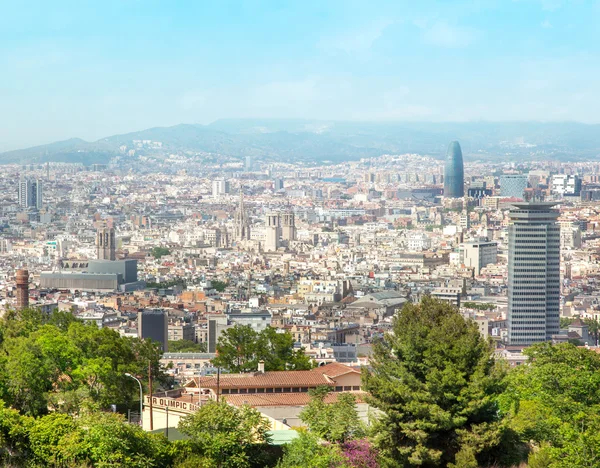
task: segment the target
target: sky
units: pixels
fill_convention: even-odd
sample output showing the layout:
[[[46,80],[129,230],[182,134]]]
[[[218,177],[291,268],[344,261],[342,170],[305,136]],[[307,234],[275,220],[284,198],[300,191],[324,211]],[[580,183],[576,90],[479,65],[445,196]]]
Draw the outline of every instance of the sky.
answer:
[[[181,123],[207,123],[222,118],[249,118],[256,117],[372,121],[495,121],[518,120],[600,122],[600,1],[556,0],[385,1],[371,0],[238,0],[140,0],[64,1],[0,0],[0,152],[75,137],[91,140],[114,134]]]

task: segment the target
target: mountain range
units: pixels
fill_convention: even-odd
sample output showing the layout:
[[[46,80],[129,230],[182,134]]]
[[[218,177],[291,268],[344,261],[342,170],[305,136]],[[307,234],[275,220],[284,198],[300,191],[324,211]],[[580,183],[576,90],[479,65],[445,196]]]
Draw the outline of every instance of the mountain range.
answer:
[[[289,162],[338,162],[389,154],[420,153],[440,158],[444,156],[449,141],[456,139],[460,141],[466,159],[494,160],[500,157],[517,161],[541,159],[572,160],[597,159],[600,154],[600,125],[565,122],[540,123],[535,122],[409,123],[383,122],[348,122],[290,119],[222,119],[208,125],[182,124],[169,127],[157,127],[131,133],[111,136],[92,142],[76,138],[0,154],[0,164],[18,163],[22,164],[52,162],[106,163],[111,157],[120,154],[120,146],[133,147],[133,140],[149,140],[162,142],[164,150],[172,153],[185,152],[200,152],[218,154],[238,159],[250,156],[258,159]]]

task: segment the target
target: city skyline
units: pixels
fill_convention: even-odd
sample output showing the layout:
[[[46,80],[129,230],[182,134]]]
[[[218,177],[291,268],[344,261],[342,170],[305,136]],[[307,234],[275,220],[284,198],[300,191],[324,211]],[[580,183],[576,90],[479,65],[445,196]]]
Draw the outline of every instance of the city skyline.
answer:
[[[182,2],[176,6],[151,2],[104,2],[101,8],[64,2],[5,5],[0,36],[4,44],[0,60],[6,72],[0,101],[10,110],[0,122],[5,130],[0,152],[79,136],[87,141],[148,127],[173,125],[181,122],[204,123],[230,117],[310,118],[361,121],[499,121],[526,120],[598,122],[596,110],[600,101],[594,78],[597,74],[599,34],[594,25],[600,14],[598,5],[552,1],[502,2],[425,2],[418,5],[406,2],[380,2],[375,6],[359,2],[306,3],[238,2],[211,5]]]

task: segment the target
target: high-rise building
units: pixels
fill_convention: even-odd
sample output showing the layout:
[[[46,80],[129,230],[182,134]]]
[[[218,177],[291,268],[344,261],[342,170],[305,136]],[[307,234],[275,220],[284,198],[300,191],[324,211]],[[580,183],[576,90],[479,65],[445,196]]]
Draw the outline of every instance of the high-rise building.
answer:
[[[528,176],[519,174],[508,174],[500,176],[499,182],[500,188],[500,196],[509,198],[513,198],[524,199],[524,194],[528,184]]]
[[[292,241],[296,240],[295,214],[290,211],[282,214],[281,217],[281,225],[282,239],[285,241]]]
[[[284,179],[280,178],[274,178],[273,182],[274,186],[274,191],[278,191],[283,189],[284,187]]]
[[[462,151],[458,141],[452,141],[449,145],[447,152],[445,165],[444,178],[444,196],[448,198],[460,198],[464,196],[464,169]]]
[[[16,306],[19,310],[29,307],[29,275],[28,270],[24,269],[19,269],[16,274],[16,286],[17,302]]]
[[[138,312],[138,337],[142,339],[148,338],[156,342],[160,343],[163,352],[168,352],[168,316],[166,311],[161,309],[147,309]]]
[[[229,194],[230,192],[230,185],[229,181],[226,180],[221,178],[222,179],[217,179],[213,181],[212,186],[212,193],[213,197],[217,197],[225,194]]]
[[[508,336],[509,344],[526,346],[538,342],[548,341],[559,332],[560,272],[560,225],[556,222],[560,212],[552,208],[554,203],[535,202],[529,203],[514,203],[514,209],[510,209],[508,268]]]
[[[19,204],[23,209],[32,208],[41,209],[43,205],[43,196],[42,181],[38,179],[34,180],[21,177],[18,187],[18,198]]]
[[[96,239],[97,259],[102,260],[109,260],[113,261],[116,260],[116,250],[115,233],[114,228],[103,227],[97,230]]]

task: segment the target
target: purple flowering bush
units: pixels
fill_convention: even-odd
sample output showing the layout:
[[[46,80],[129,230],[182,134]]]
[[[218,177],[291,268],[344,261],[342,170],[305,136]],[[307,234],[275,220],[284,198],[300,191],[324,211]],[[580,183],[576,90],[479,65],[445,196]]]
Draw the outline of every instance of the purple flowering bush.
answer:
[[[376,452],[374,448],[367,439],[358,439],[354,440],[350,440],[342,444],[341,443],[342,455],[347,461],[347,466],[354,468],[379,468],[379,464],[377,460]]]

